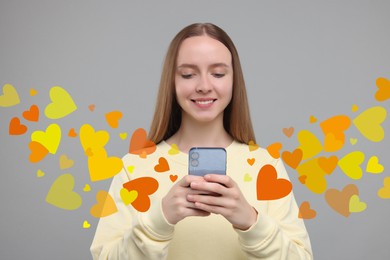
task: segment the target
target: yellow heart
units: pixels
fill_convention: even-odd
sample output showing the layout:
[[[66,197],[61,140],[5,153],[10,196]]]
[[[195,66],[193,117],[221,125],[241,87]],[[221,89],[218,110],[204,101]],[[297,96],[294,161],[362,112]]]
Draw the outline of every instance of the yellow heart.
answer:
[[[244,176],[244,182],[248,182],[252,181],[252,178],[250,174],[246,173]]]
[[[300,144],[299,148],[302,150],[303,154],[302,160],[308,159],[313,157],[320,153],[323,149],[321,142],[318,139],[313,133],[307,130],[302,130],[298,133],[297,137]]]
[[[91,182],[99,181],[111,178],[117,174],[121,171],[123,167],[123,163],[121,159],[116,157],[108,157],[105,149],[103,148],[92,150],[93,155],[88,157],[88,165],[90,176]]]
[[[90,125],[89,124],[85,124],[80,128],[79,135],[80,141],[82,145],[85,152],[89,149],[90,149],[89,154],[93,150],[97,148],[98,149],[103,148],[108,142],[110,137],[108,133],[108,132],[102,130],[100,131],[95,132],[94,128]]]
[[[386,119],[387,113],[386,109],[380,106],[376,106],[366,110],[356,117],[353,121],[355,127],[359,130],[361,134],[369,140],[373,142],[379,142],[383,140],[384,136],[384,130],[380,124]]]
[[[357,142],[358,141],[357,138],[350,138],[350,143],[353,145],[355,145]]]
[[[130,204],[137,199],[138,195],[138,192],[135,190],[128,191],[126,188],[122,188],[120,191],[120,194],[121,198],[125,205],[129,205]]]
[[[86,229],[90,228],[90,223],[89,222],[85,220],[83,223],[83,228]]]
[[[249,148],[249,149],[251,152],[257,150],[259,147],[255,142],[251,140],[251,142],[250,140],[248,144]]]
[[[366,203],[360,201],[360,200],[359,196],[355,194],[356,195],[352,195],[349,201],[349,210],[352,214],[352,212],[356,213],[361,212],[365,210],[367,206]]]
[[[363,152],[359,151],[355,151],[346,155],[342,158],[339,160],[338,165],[343,172],[349,177],[356,180],[361,178],[363,174],[363,172],[360,166],[363,162],[365,158],[365,156]]]
[[[83,189],[84,192],[88,192],[92,189],[91,188],[89,184],[85,184],[84,188]]]
[[[20,99],[18,94],[16,90],[13,86],[9,84],[5,84],[3,87],[3,95],[0,96],[0,107],[10,107],[16,105],[20,103]]]
[[[379,164],[379,160],[377,156],[372,156],[368,161],[366,169],[366,173],[367,172],[375,174],[383,173],[384,169],[383,165]]]
[[[385,177],[383,182],[384,184],[384,186],[380,189],[378,191],[378,196],[383,199],[390,199],[390,175],[389,177]]]
[[[66,90],[59,86],[55,86],[50,89],[50,99],[53,102],[46,106],[44,113],[49,119],[56,119],[63,118],[78,109],[69,93]]]
[[[36,131],[32,133],[31,137],[31,141],[34,141],[39,143],[45,147],[51,154],[55,154],[56,153],[61,140],[61,128],[56,124],[50,124],[47,128],[45,132],[41,131]]]
[[[42,177],[46,174],[41,170],[39,169],[37,172],[37,177]]]
[[[36,92],[38,91],[32,88],[30,90],[30,96],[34,96],[37,95],[38,92]]]
[[[314,158],[300,164],[296,169],[299,175],[299,179],[308,189],[314,193],[319,194],[324,193],[327,187],[327,181],[325,177],[328,174],[323,168],[319,162],[321,157],[319,158]]]
[[[122,140],[125,140],[127,138],[127,134],[125,131],[124,133],[120,133],[119,135]]]
[[[127,170],[130,174],[133,173],[135,166],[131,165],[132,166],[128,166],[127,169]]]
[[[66,154],[62,154],[60,157],[60,169],[64,169],[71,168],[73,166],[74,162],[74,161],[68,158]]]
[[[74,210],[80,207],[82,203],[82,199],[81,199],[80,195],[73,191],[74,183],[74,177],[70,174],[63,174],[56,179],[52,185],[46,197],[46,202],[55,206],[62,209],[69,210]]]
[[[117,212],[118,210],[116,204],[114,200],[109,193],[103,190],[100,190],[96,195],[96,199],[97,203],[92,206],[90,210],[90,214],[94,217],[99,218],[108,216],[113,214]]]
[[[317,118],[312,115],[311,117],[310,115],[310,123],[316,123],[317,122]]]
[[[352,106],[352,110],[351,108],[352,112],[355,112],[359,110],[359,107],[355,104],[353,105]]]
[[[177,145],[176,144],[172,144],[171,147],[171,149],[169,149],[168,154],[173,155],[175,155],[179,153],[179,149]]]

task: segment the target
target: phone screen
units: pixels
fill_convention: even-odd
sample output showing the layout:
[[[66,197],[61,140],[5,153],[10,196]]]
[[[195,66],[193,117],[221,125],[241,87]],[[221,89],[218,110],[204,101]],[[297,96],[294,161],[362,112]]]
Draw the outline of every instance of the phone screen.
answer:
[[[192,175],[203,176],[207,174],[219,174],[226,175],[226,151],[224,148],[214,147],[211,148],[207,147],[192,147],[189,152],[189,174]]]

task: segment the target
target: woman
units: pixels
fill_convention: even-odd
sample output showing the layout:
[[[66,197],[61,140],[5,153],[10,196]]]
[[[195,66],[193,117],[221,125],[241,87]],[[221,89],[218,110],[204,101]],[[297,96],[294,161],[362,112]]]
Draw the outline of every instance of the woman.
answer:
[[[128,153],[123,159],[125,168],[114,178],[109,192],[116,202],[119,213],[100,219],[91,249],[94,259],[308,259],[312,258],[310,242],[303,221],[298,218],[298,209],[292,192],[280,199],[266,201],[257,199],[256,177],[263,165],[271,165],[277,172],[279,178],[289,179],[281,161],[273,158],[264,149],[246,145],[251,141],[255,141],[250,118],[244,80],[237,51],[228,35],[220,28],[212,24],[192,24],[179,32],[169,46],[163,69],[154,117],[148,137],[158,145],[156,151],[146,157]],[[190,147],[224,147],[227,152],[227,168],[226,175],[209,174],[203,177],[188,175],[188,152]],[[158,181],[159,186],[156,192],[150,195],[151,207],[145,212],[140,212],[130,205],[126,206],[121,199],[120,192],[124,184],[133,179],[146,176],[152,177]],[[166,158],[166,171],[162,172],[156,170],[161,157]]]

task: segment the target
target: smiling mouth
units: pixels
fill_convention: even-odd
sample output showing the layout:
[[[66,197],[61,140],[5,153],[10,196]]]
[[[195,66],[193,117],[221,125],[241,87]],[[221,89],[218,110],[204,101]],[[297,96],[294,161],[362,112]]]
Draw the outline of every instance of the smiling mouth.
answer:
[[[210,104],[216,101],[218,99],[212,99],[208,100],[190,100],[193,102],[197,104],[204,105]]]

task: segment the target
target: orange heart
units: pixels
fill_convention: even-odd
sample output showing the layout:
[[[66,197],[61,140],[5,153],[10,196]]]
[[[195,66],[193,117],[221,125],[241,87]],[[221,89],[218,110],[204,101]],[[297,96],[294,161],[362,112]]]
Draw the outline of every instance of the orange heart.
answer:
[[[294,128],[292,127],[288,127],[290,128],[283,128],[283,133],[289,138],[291,137],[294,132]]]
[[[315,217],[316,215],[316,211],[310,208],[310,203],[306,201],[304,202],[303,202],[299,208],[299,212],[298,217],[304,219],[311,219]]]
[[[253,166],[254,162],[255,162],[255,158],[248,158],[247,161],[249,165]]]
[[[123,187],[130,191],[134,190],[138,192],[138,195],[136,199],[131,203],[132,205],[137,211],[142,212],[146,212],[150,207],[150,200],[149,195],[153,194],[158,188],[159,184],[157,180],[151,177],[142,177],[130,181],[123,184]]]
[[[274,158],[276,159],[280,158],[280,151],[282,147],[282,144],[278,142],[274,143],[268,146],[267,149],[268,153]]]
[[[95,106],[96,105],[92,104],[88,106],[89,109],[92,113],[94,111],[95,107]]]
[[[27,132],[27,128],[28,127],[20,123],[20,119],[17,117],[15,117],[11,119],[9,126],[9,134],[12,135],[21,135]]]
[[[299,183],[305,184],[306,182],[307,176],[306,175],[302,175],[298,177],[298,180],[301,182]]]
[[[342,215],[346,217],[349,217],[350,213],[349,206],[350,198],[354,195],[358,195],[359,191],[356,185],[352,184],[348,184],[350,185],[345,186],[341,192],[335,189],[331,189],[327,190],[325,194],[325,198],[329,206],[337,212]]]
[[[344,115],[339,115],[330,118],[320,123],[320,126],[325,136],[324,151],[329,152],[333,152],[341,149],[345,142],[345,138],[344,131],[348,129],[351,125],[351,121],[349,117]]]
[[[31,153],[29,157],[29,161],[32,163],[36,163],[40,161],[49,153],[48,149],[38,142],[33,141],[29,143],[29,148],[31,151]]]
[[[77,137],[77,133],[76,133],[74,128],[71,128],[68,133],[68,136],[73,138],[76,137]]]
[[[134,131],[130,141],[129,153],[134,154],[142,155],[145,154],[145,158],[147,154],[152,154],[156,149],[156,144],[153,142],[147,139],[147,135],[145,130],[143,128],[139,128]]]
[[[167,161],[164,157],[160,157],[159,160],[159,162],[156,166],[155,164],[154,170],[157,172],[164,172],[169,170],[170,169],[169,165]]]
[[[271,165],[267,164],[262,167],[259,172],[257,178],[257,200],[273,200],[282,198],[286,196],[290,193],[292,189],[292,185],[290,181],[286,179],[277,179],[277,173],[275,168]]]
[[[174,182],[177,180],[178,176],[176,175],[170,175],[170,179],[173,183]]]
[[[376,84],[378,88],[378,89],[375,95],[375,99],[378,101],[384,101],[390,98],[390,81],[385,78],[379,78],[376,80]]]
[[[332,156],[328,158],[324,157],[322,157],[318,158],[318,164],[327,174],[331,174],[337,166],[338,160],[337,156]]]
[[[113,111],[111,112],[110,112],[105,115],[107,123],[109,124],[109,126],[113,128],[117,128],[119,125],[119,121],[122,117],[122,112],[118,111]]]
[[[292,153],[288,151],[284,151],[282,154],[282,158],[285,163],[291,167],[291,168],[296,169],[300,162],[301,162],[303,155],[303,153],[301,149],[297,148]]]
[[[317,122],[317,118],[315,116],[311,115],[309,120],[310,124],[311,122],[312,124]]]
[[[337,139],[333,133],[329,133],[325,135],[324,144],[324,151],[329,152],[335,152],[341,149],[344,145],[345,140],[343,139]]]
[[[29,110],[23,112],[22,114],[23,116],[26,120],[34,122],[38,122],[39,120],[39,110],[38,106],[34,105],[32,105]]]
[[[117,212],[118,210],[115,203],[113,199],[108,192],[101,190],[96,195],[96,197],[97,203],[91,207],[90,211],[91,215],[97,218],[105,217],[113,214]]]

